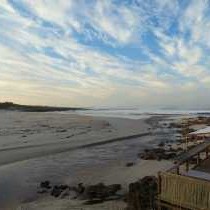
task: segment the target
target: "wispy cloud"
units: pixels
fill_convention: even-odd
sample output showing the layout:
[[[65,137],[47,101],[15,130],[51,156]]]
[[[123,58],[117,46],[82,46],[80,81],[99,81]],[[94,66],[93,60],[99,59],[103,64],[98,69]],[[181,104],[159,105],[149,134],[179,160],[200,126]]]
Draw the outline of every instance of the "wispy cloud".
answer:
[[[65,0],[2,0],[0,5],[0,97],[4,100],[15,100],[22,103],[34,103],[64,105],[95,105],[106,104],[115,105],[119,104],[148,106],[148,102],[152,105],[173,104],[191,106],[192,102],[192,95],[199,97],[204,106],[209,106],[210,102],[203,93],[210,89],[210,59],[209,55],[210,49],[210,6],[207,0],[185,2],[176,0],[153,0],[113,1],[109,0],[91,1],[81,0],[77,1]],[[124,93],[127,98],[123,103]]]

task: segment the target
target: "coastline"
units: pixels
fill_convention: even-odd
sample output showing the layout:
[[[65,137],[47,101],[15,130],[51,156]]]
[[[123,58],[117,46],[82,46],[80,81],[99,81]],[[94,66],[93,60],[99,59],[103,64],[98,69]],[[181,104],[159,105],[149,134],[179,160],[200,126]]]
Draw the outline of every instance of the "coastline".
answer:
[[[10,159],[10,165],[5,162],[0,167],[1,177],[7,176],[5,183],[9,183],[7,191],[13,195],[13,200],[14,206],[7,209],[14,209],[20,205],[24,208],[31,209],[42,209],[41,205],[44,205],[43,209],[47,209],[47,203],[43,197],[36,194],[38,184],[43,180],[50,178],[52,182],[74,184],[81,182],[87,184],[93,184],[101,182],[108,184],[120,183],[125,190],[130,183],[139,179],[147,175],[156,175],[159,170],[164,170],[172,165],[172,161],[138,160],[137,153],[147,148],[158,144],[155,135],[150,131],[161,119],[165,119],[166,116],[150,117],[151,122],[148,124],[146,119],[133,120],[129,119],[97,117],[85,116],[70,114],[66,115],[55,113],[34,113],[8,112],[3,115],[5,120],[1,127],[1,131],[0,141],[1,147],[0,156]],[[62,209],[62,202],[46,197],[49,203],[61,203]],[[14,145],[24,146],[21,150],[13,149]],[[131,167],[127,167],[126,163],[131,161],[135,164]],[[12,172],[17,174],[16,180],[10,175]],[[81,147],[80,150],[73,150],[74,146]],[[13,189],[14,186],[19,187],[18,192]],[[106,202],[103,208],[100,205],[100,209],[106,209]],[[77,205],[81,205],[86,209],[79,200]],[[69,205],[72,201],[63,202]],[[33,173],[39,173],[37,178]],[[26,191],[20,194],[19,190]],[[30,149],[28,154],[26,147]],[[8,132],[4,131],[6,126]],[[41,140],[43,145],[39,145]],[[9,141],[9,145],[4,144]],[[32,205],[39,206],[35,208]],[[71,148],[67,148],[70,144]],[[35,201],[27,203],[31,200]],[[76,201],[72,202],[76,205]],[[5,210],[6,206],[2,207]],[[70,136],[70,138],[64,138]]]

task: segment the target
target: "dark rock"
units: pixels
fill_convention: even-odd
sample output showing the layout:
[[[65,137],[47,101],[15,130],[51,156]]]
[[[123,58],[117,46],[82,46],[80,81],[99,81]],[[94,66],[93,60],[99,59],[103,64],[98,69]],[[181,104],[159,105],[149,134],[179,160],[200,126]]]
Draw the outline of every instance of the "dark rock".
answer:
[[[121,186],[120,184],[116,184],[110,185],[107,186],[102,183],[98,183],[100,184],[93,185],[86,187],[85,192],[85,198],[89,200],[98,199],[104,200],[109,197],[114,195],[118,192],[117,191],[121,190]]]
[[[59,197],[61,194],[62,193],[62,189],[58,186],[54,186],[51,192],[51,195],[55,197]]]
[[[164,147],[166,145],[164,144],[166,143],[162,142],[157,145],[160,147]]]
[[[50,195],[56,197],[64,198],[68,196],[74,199],[78,198],[88,200],[90,201],[97,200],[103,201],[107,199],[115,199],[121,195],[118,196],[116,193],[120,190],[121,190],[121,185],[119,184],[105,185],[101,183],[95,185],[91,185],[86,187],[82,184],[84,183],[80,183],[75,187],[71,187],[67,185],[57,185],[53,186],[53,189],[50,185],[50,181],[45,181],[40,183],[40,186],[41,190],[37,192],[41,194],[49,192],[48,189],[52,188],[52,190],[50,191]]]
[[[56,132],[61,132],[59,133],[67,132],[67,130],[65,129],[60,129],[56,130]]]
[[[144,149],[145,154],[146,153],[150,151],[149,149]]]
[[[126,167],[130,167],[135,165],[134,164],[133,162],[128,162],[130,163],[126,163]]]
[[[66,137],[66,138],[70,138],[74,136],[74,134],[71,135]]]
[[[156,160],[158,158],[156,154],[152,152],[149,152],[141,155],[141,159],[148,160]]]
[[[102,200],[106,198],[107,196],[105,189],[106,188],[104,184],[103,183],[99,183],[99,184],[88,186],[85,191],[85,196],[86,194],[87,199],[91,200],[96,199],[102,199]]]
[[[170,152],[176,152],[176,150],[171,147],[169,149]]]
[[[78,185],[77,192],[80,194],[84,193],[85,189],[84,185],[82,184],[84,183],[79,183]]]
[[[156,177],[151,176],[147,176],[142,179],[129,185],[129,191],[127,197],[126,195],[126,200],[128,204],[128,210],[151,209],[155,209],[155,198],[157,194],[157,181]]]
[[[46,180],[48,181],[44,181],[40,183],[40,188],[51,189],[50,182],[51,181]]]
[[[162,148],[155,148],[150,151],[152,151],[156,153],[164,153],[166,151]]]
[[[107,190],[108,190],[110,195],[114,195],[117,191],[121,190],[121,185],[119,184],[111,184],[113,185],[109,185],[107,186]]]
[[[145,160],[159,160],[159,161],[163,159],[167,160],[172,159],[176,156],[176,152],[172,152],[174,151],[171,149],[168,151],[162,148],[153,148],[155,149],[145,150],[145,152],[141,154],[138,154],[138,157]]]
[[[63,191],[60,196],[61,199],[65,198],[70,196],[70,191],[67,189]]]
[[[65,190],[69,188],[69,186],[67,185],[61,185],[57,187],[61,189],[61,190]]]

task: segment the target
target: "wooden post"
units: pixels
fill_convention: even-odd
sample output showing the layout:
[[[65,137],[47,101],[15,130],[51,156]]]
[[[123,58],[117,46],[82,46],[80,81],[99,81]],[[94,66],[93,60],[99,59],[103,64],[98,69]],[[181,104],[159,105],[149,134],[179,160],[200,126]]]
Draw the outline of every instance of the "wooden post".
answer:
[[[186,172],[190,171],[189,170],[189,161],[187,159],[186,164]]]
[[[161,210],[161,203],[160,199],[161,189],[161,172],[158,172],[158,199],[157,200],[158,204],[157,202],[158,210]]]
[[[178,176],[180,174],[179,165],[176,169],[176,172]]]
[[[206,152],[206,159],[208,159],[208,154],[209,152],[207,147]]]
[[[198,153],[197,158],[197,165],[201,164],[200,163],[200,153]]]
[[[158,172],[158,194],[162,193],[161,192],[161,172]]]

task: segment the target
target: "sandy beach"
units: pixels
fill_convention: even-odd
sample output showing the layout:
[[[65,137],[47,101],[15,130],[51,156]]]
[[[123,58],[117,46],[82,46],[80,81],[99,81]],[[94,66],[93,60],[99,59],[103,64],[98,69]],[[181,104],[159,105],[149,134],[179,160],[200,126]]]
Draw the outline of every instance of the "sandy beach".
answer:
[[[172,120],[179,119],[181,116],[151,116],[140,119],[128,119],[120,118],[83,116],[75,113],[37,113],[0,111],[0,119],[0,138],[0,209],[4,210],[17,209],[37,209],[41,210],[54,209],[89,209],[110,209],[110,205],[117,206],[112,209],[119,209],[126,203],[122,202],[112,201],[92,206],[84,206],[81,201],[77,201],[69,199],[58,200],[48,196],[37,194],[37,188],[42,180],[49,180],[53,183],[63,183],[73,185],[83,182],[86,185],[102,182],[106,184],[121,184],[125,192],[129,184],[145,176],[156,175],[158,171],[167,169],[173,165],[172,161],[142,160],[138,158],[137,154],[147,148],[151,148],[156,146],[162,141],[167,140],[175,141],[177,133],[172,129],[168,129],[163,126]],[[125,165],[129,162],[133,162],[132,168]]]

